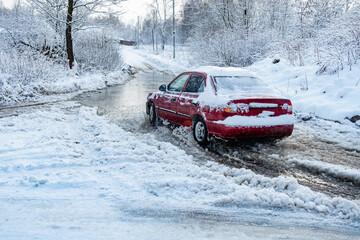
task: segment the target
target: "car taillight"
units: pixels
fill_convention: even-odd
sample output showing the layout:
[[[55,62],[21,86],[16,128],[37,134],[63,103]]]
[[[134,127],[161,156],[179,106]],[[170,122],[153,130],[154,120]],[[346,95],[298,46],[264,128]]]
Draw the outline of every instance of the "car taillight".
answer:
[[[236,115],[237,111],[236,112],[236,108],[228,107],[227,106],[224,110],[223,114],[225,117],[232,116]]]
[[[291,115],[293,113],[293,109],[292,105],[290,105],[288,111]]]
[[[288,113],[291,114],[293,113],[293,109],[291,101],[289,99],[288,106],[289,104],[288,109]]]
[[[293,109],[292,105],[290,101],[287,102],[289,103],[286,103],[281,107],[282,109],[287,111],[287,113],[292,114],[293,113]]]

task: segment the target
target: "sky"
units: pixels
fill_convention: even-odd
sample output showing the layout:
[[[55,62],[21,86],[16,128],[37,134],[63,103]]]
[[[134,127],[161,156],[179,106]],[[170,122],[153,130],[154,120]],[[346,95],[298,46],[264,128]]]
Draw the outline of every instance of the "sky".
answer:
[[[138,15],[140,18],[144,18],[149,12],[149,6],[152,2],[152,0],[128,0],[122,4],[123,8],[126,13],[121,16],[121,20],[128,24],[135,25],[137,20]]]
[[[144,18],[150,13],[150,5],[153,4],[154,0],[127,0],[122,4],[123,8],[126,12],[121,18],[122,21],[129,24],[135,25],[137,21],[137,17]],[[179,16],[179,10],[183,8],[182,7],[185,1],[183,0],[174,0],[175,2],[175,14],[178,18]],[[167,0],[169,5],[168,5],[170,12],[168,13],[168,17],[172,17],[172,0]],[[162,0],[159,1],[160,5],[160,11],[162,11]]]
[[[141,18],[147,17],[146,16],[149,11],[149,6],[152,2],[152,0],[127,0],[120,4],[125,12],[121,17],[120,17],[122,21],[128,24],[136,24],[137,19],[138,15]],[[16,0],[0,0],[0,7],[1,5],[7,8],[11,8]]]
[[[13,4],[14,0],[0,0],[0,7],[1,5],[7,8],[10,8]]]
[[[154,1],[152,0],[127,0],[120,4],[125,12],[121,17],[120,16],[121,21],[125,22],[126,24],[135,25],[137,20],[138,15],[141,18],[145,18],[149,12],[149,5]],[[0,0],[0,4],[2,2],[3,6],[8,7],[6,8],[11,8],[16,0]],[[175,0],[176,3],[182,2],[184,0]]]

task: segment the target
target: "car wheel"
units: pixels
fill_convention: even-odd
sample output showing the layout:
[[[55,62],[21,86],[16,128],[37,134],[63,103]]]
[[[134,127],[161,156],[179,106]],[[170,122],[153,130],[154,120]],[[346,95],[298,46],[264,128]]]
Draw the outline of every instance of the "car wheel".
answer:
[[[193,130],[193,134],[194,138],[200,145],[204,145],[207,143],[208,139],[208,131],[206,125],[204,121],[201,117],[199,117],[194,121]]]
[[[156,126],[157,124],[157,120],[158,118],[155,110],[155,106],[154,103],[151,102],[150,104],[149,111],[149,121],[152,126]]]

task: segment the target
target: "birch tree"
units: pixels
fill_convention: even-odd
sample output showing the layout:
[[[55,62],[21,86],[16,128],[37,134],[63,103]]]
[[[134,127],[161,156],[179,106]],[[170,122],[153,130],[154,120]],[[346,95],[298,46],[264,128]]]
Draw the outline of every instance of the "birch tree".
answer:
[[[153,4],[150,6],[154,9],[153,10],[156,15],[156,24],[155,28],[159,31],[161,43],[161,49],[163,50],[165,49],[165,45],[168,39],[169,15],[170,16],[169,11],[170,13],[171,4],[170,6],[171,1],[169,0],[154,0]]]

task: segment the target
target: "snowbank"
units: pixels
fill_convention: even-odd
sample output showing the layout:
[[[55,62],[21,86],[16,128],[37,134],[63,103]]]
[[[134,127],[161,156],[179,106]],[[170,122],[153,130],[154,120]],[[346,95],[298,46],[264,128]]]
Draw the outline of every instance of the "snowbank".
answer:
[[[0,74],[0,104],[12,104],[16,102],[29,101],[46,101],[53,98],[55,94],[76,93],[104,88],[110,85],[115,85],[124,83],[129,77],[129,75],[121,71],[112,72],[106,75],[99,73],[87,73],[82,75],[78,75],[70,71],[56,76],[56,77],[49,79],[42,79],[40,78],[27,84],[17,80],[12,76],[8,74]]]
[[[349,124],[339,124],[335,122],[321,119],[314,116],[314,114],[307,114],[297,113],[297,121],[295,126],[302,131],[307,132],[327,141],[331,143],[335,143],[340,146],[346,149],[352,150],[356,150],[360,151],[360,128],[354,127],[353,124],[347,125]],[[301,118],[311,118],[306,121],[302,121]]]
[[[272,64],[273,59],[267,58],[262,61],[258,62],[246,69],[252,70],[270,85],[280,90],[292,100],[295,112],[311,113],[321,118],[325,119],[338,121],[344,123],[350,123],[349,119],[355,116],[360,116],[360,64],[354,65],[352,71],[345,69],[333,75],[318,75],[317,73],[319,66],[313,65],[309,66],[297,67],[292,66],[288,61],[282,58],[278,64]]]
[[[181,73],[190,69],[193,64],[190,59],[189,54],[186,50],[181,49],[177,49],[177,56],[174,60],[172,57],[172,51],[159,51],[159,54],[155,54],[149,46],[140,46],[140,49],[136,49],[131,47],[125,47],[123,50],[123,57],[125,62],[130,65],[143,71],[158,71],[169,74],[177,75]],[[166,48],[169,49],[169,47]]]
[[[319,173],[325,174],[332,177],[337,178],[343,181],[349,181],[354,183],[358,185],[360,185],[360,170],[358,169],[354,169],[347,167],[339,165],[336,165],[319,161],[313,160],[307,160],[301,159],[293,158],[288,160],[289,163],[306,168],[307,169],[314,172]]]

